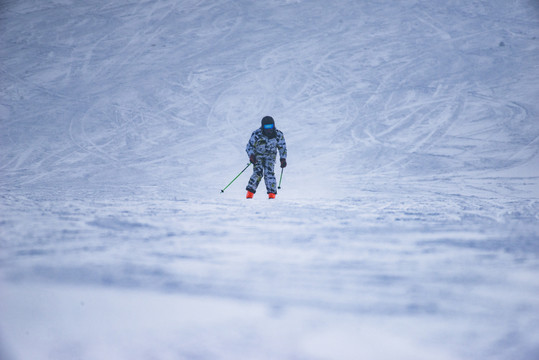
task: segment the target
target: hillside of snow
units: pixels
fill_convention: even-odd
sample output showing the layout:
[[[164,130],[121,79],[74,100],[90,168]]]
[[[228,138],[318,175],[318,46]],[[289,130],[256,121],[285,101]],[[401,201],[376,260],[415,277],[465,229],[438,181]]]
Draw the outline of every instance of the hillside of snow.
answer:
[[[239,360],[539,359],[539,16],[537,0],[404,0],[400,1],[244,0],[138,0],[10,0],[0,3],[0,359],[13,360],[130,359]],[[244,199],[251,167],[221,194],[221,190],[249,163],[244,146],[265,115],[272,115],[288,144],[288,162],[276,200],[267,200],[263,182],[253,200]]]

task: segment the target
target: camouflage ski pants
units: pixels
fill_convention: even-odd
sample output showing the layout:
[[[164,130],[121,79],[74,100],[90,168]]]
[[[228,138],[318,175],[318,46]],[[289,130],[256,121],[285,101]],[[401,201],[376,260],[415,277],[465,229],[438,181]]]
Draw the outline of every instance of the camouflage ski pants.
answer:
[[[257,156],[256,164],[254,164],[253,173],[247,185],[246,190],[255,193],[258,186],[263,176],[265,182],[267,193],[277,193],[277,187],[276,180],[274,172],[275,163],[276,159],[275,154],[270,156]]]

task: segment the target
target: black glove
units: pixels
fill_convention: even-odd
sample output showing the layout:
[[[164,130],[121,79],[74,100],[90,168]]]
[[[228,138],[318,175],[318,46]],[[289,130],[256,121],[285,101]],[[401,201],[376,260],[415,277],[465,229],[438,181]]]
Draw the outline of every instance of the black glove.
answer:
[[[256,164],[256,156],[253,154],[249,156],[251,157],[249,158],[251,163],[254,164]]]
[[[287,165],[286,159],[285,158],[281,158],[280,160],[281,164],[281,168],[285,168]]]

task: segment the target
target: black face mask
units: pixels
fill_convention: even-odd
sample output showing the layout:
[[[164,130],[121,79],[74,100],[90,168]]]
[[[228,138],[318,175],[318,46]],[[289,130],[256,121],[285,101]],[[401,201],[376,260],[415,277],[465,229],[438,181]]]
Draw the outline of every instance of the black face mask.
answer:
[[[262,126],[262,130],[264,135],[269,138],[274,138],[276,135],[275,126],[272,124],[266,124]]]

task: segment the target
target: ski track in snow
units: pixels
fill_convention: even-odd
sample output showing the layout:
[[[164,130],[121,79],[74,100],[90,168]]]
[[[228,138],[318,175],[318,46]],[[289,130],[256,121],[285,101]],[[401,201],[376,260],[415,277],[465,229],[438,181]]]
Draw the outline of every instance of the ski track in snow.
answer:
[[[530,1],[346,1],[181,1],[127,2],[51,0],[0,4],[0,354],[1,359],[397,359],[535,359],[539,357],[539,122],[539,51],[539,7]],[[264,115],[272,115],[288,141],[289,157],[277,201],[268,201],[262,184],[252,202],[242,198],[250,169],[222,194],[218,192],[246,165],[245,143]]]

